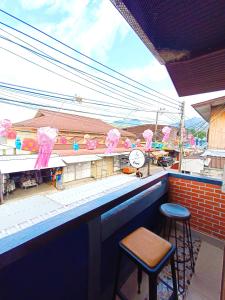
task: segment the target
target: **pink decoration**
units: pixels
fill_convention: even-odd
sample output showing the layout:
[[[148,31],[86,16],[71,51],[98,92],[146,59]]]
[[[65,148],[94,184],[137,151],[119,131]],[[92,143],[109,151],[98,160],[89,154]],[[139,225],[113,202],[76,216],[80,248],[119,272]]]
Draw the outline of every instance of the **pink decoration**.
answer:
[[[39,169],[47,167],[52,151],[53,148],[57,137],[58,131],[59,130],[54,128],[48,127],[43,127],[38,129],[37,136],[39,146],[39,150],[37,159],[35,164],[35,168]]]
[[[89,150],[95,150],[97,148],[98,142],[98,141],[93,139],[91,140],[87,140],[86,143],[86,148]]]
[[[167,142],[169,139],[170,134],[171,130],[171,128],[167,126],[165,126],[164,128],[163,126],[162,132],[164,135],[162,141],[163,142]]]
[[[143,132],[143,136],[146,142],[145,149],[147,151],[149,151],[150,150],[152,146],[152,142],[153,132],[149,129],[148,129]]]
[[[10,120],[6,119],[5,119],[1,121],[0,126],[0,136],[5,137],[6,137],[8,132],[12,126],[12,124]]]
[[[10,139],[16,139],[17,134],[15,130],[10,129],[7,133],[7,138]]]
[[[132,146],[132,144],[129,138],[127,138],[124,143],[124,147],[127,149],[131,148]]]
[[[67,144],[67,140],[66,137],[62,136],[61,136],[59,140],[59,143],[62,144]]]
[[[136,146],[139,147],[141,146],[141,141],[142,140],[138,139],[136,141]]]
[[[191,134],[189,134],[188,137],[189,142],[192,147],[196,146],[195,145],[195,139],[193,135]]]
[[[21,149],[25,151],[36,152],[38,151],[38,146],[37,141],[31,138],[24,138],[23,140]]]
[[[106,153],[110,154],[111,153],[114,151],[117,146],[119,142],[120,137],[121,135],[118,129],[115,128],[110,130],[109,131],[107,135],[105,143],[107,147]]]

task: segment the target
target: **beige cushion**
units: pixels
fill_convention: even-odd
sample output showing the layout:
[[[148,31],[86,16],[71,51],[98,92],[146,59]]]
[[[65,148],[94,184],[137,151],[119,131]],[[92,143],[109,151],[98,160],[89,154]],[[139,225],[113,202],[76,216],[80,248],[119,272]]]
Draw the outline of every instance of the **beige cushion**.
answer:
[[[169,242],[163,239],[157,235],[143,227],[140,227],[122,240],[121,243],[135,255],[140,259],[147,265],[152,268],[156,266],[170,250],[172,246]]]

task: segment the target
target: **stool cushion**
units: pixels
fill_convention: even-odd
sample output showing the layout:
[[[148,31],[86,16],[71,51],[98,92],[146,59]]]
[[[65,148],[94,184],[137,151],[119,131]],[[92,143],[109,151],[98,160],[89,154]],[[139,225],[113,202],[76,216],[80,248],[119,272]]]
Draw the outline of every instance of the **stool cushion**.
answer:
[[[161,213],[167,217],[182,220],[182,219],[184,220],[189,219],[191,216],[191,214],[189,210],[185,207],[181,205],[172,203],[165,203],[160,206],[160,209]]]
[[[121,243],[124,246],[138,258],[144,262],[148,267],[153,268],[158,265],[158,264],[164,257],[168,253],[172,246],[169,242],[163,239],[157,235],[146,229],[147,228],[140,227],[122,240]]]

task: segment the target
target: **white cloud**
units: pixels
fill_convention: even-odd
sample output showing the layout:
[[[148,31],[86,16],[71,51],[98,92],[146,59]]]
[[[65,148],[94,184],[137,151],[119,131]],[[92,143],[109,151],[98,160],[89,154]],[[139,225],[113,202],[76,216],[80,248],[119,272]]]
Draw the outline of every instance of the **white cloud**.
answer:
[[[156,60],[152,60],[149,64],[143,67],[137,68],[139,67],[135,68],[129,69],[124,72],[125,73],[130,77],[138,81],[143,82],[159,82],[169,78],[169,76],[165,67],[157,62]]]

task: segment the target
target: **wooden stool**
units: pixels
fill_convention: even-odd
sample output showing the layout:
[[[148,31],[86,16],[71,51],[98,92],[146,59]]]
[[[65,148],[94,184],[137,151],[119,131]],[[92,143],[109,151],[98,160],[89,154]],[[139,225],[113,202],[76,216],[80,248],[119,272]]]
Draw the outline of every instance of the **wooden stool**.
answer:
[[[166,217],[166,221],[164,225],[163,234],[163,238],[167,238],[168,242],[171,238],[174,238],[176,247],[176,258],[175,260],[177,273],[178,285],[178,290],[181,295],[186,292],[185,288],[186,264],[189,260],[193,274],[195,270],[195,264],[194,259],[192,238],[190,224],[191,213],[187,208],[181,205],[172,203],[165,203],[160,206],[160,212]],[[182,234],[181,238],[178,237],[177,230],[177,222],[182,222]],[[180,246],[182,249],[182,259],[178,258],[178,253]],[[178,246],[178,241],[181,241],[182,245]],[[186,248],[190,254],[188,256],[186,253]],[[166,227],[168,227],[168,231],[166,234]],[[174,227],[174,232],[172,235],[172,230]],[[180,271],[182,271],[182,276],[180,276]]]
[[[145,228],[141,227],[136,230],[123,239],[119,244],[119,254],[118,261],[115,284],[114,289],[113,300],[114,300],[117,294],[121,299],[126,299],[118,289],[118,284],[120,269],[120,265],[122,254],[128,257],[137,265],[138,269],[138,292],[140,292],[140,287],[142,279],[142,270],[148,274],[149,280],[149,300],[157,300],[157,279],[158,275],[165,266],[169,260],[171,264],[172,277],[173,285],[173,299],[178,300],[177,292],[177,288],[176,275],[174,261],[175,246]]]

